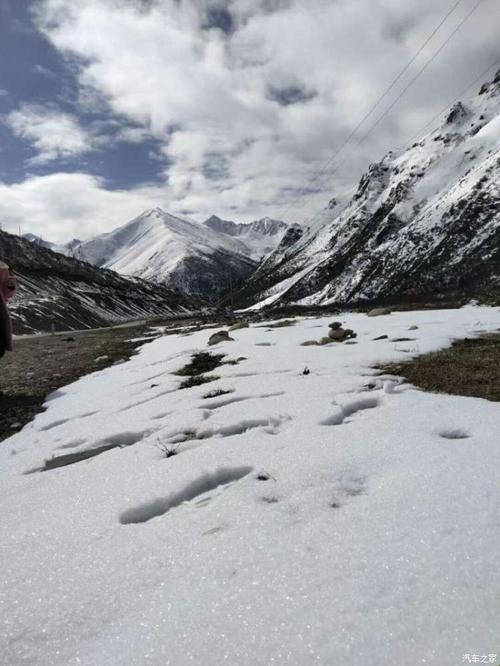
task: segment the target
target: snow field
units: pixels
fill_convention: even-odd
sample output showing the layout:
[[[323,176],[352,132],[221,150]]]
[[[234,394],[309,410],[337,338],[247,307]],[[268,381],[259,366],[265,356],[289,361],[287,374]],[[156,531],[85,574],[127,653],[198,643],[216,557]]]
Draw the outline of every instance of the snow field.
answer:
[[[398,313],[374,318],[349,313],[338,317],[299,320],[295,326],[273,329],[257,326],[230,333],[236,339],[209,349],[230,359],[245,357],[238,365],[223,365],[212,372],[220,380],[180,391],[182,378],[173,374],[205,347],[212,330],[161,338],[146,346],[128,362],[88,376],[50,395],[46,412],[0,447],[0,493],[2,582],[0,596],[0,653],[6,664],[304,664],[460,663],[464,652],[498,653],[499,519],[500,458],[498,405],[477,399],[427,394],[374,372],[375,363],[400,360],[448,345],[452,339],[500,328],[498,308],[468,307],[458,310]],[[357,344],[303,347],[302,342],[324,336],[333,318],[358,332]],[[52,458],[107,447],[96,456],[39,472]],[[167,459],[156,444],[178,445],[177,455]],[[214,398],[203,397],[217,388],[229,392]]]

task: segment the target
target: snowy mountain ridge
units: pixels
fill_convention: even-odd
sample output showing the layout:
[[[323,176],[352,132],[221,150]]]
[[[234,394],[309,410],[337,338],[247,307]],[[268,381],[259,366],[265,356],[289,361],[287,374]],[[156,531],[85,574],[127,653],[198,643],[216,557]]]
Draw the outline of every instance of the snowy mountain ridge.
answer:
[[[105,267],[125,275],[134,276],[181,290],[186,293],[213,297],[230,289],[231,285],[236,286],[255,270],[256,263],[246,255],[246,246],[237,239],[214,231],[208,227],[168,213],[159,208],[146,211],[132,221],[117,229],[80,244],[75,250],[79,257],[97,266]]]
[[[204,221],[204,225],[215,231],[236,238],[245,245],[245,252],[248,256],[257,261],[261,260],[273,251],[281,241],[288,227],[287,223],[267,217],[245,224],[224,220],[215,215]]]
[[[84,242],[71,245],[71,253],[93,265],[108,268],[124,275],[135,276],[181,290],[186,293],[213,298],[239,287],[255,270],[259,261],[276,248],[287,228],[285,222],[264,218],[249,224],[239,224],[213,216],[201,224],[167,213],[159,207],[146,211],[136,218],[119,228]]]
[[[311,221],[310,227],[298,232],[296,240],[278,247],[259,268],[239,295],[240,305],[261,307],[273,303],[324,304],[385,300],[434,294],[461,294],[500,290],[500,70],[491,82],[486,83],[474,98],[454,105],[435,129],[398,155],[390,152],[379,162],[372,164],[361,179],[356,194],[343,206],[330,206]]]

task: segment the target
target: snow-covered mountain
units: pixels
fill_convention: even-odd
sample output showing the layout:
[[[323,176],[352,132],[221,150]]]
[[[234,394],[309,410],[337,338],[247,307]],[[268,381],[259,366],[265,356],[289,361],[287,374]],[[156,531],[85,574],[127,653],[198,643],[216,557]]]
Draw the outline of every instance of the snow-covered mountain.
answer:
[[[97,268],[68,256],[63,256],[38,243],[0,231],[0,256],[13,270],[17,278],[18,287],[15,299],[11,302],[10,307],[16,334],[50,331],[53,324],[57,330],[81,329],[101,326],[113,323],[158,316],[175,316],[198,312],[206,305],[198,299],[176,292],[161,285],[155,285],[136,278],[127,278],[110,271]]]
[[[225,220],[213,215],[203,223],[214,231],[238,239],[245,247],[245,253],[250,257],[256,261],[260,261],[274,250],[280,243],[288,227],[285,222],[266,217],[248,224],[243,224]]]
[[[206,226],[169,214],[158,208],[147,211],[118,229],[82,243],[74,249],[78,257],[97,266],[109,268],[119,273],[161,283],[189,294],[215,297],[239,286],[256,269],[256,262],[248,256],[248,247],[237,238],[214,230]]]
[[[435,129],[398,155],[389,152],[379,163],[372,164],[361,180],[354,196],[344,206],[337,206],[334,199],[302,233],[290,229],[288,239],[259,268],[238,297],[241,305],[281,303],[320,304],[395,300],[404,297],[459,295],[500,292],[500,70],[491,82],[485,83],[475,97],[452,107]]]
[[[79,239],[74,239],[64,244],[60,244],[54,243],[32,233],[24,233],[22,238],[38,246],[69,256],[74,256],[75,249],[83,242]]]

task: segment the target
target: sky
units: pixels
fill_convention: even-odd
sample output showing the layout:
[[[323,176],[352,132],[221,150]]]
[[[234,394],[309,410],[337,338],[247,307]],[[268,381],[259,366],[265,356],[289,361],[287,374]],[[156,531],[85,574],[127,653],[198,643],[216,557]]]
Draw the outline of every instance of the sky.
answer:
[[[202,221],[213,214],[244,223],[266,216],[302,223],[332,199],[346,197],[370,162],[380,159],[388,149],[403,150],[408,139],[500,56],[500,1],[480,0],[478,7],[405,94],[361,144],[355,145],[479,1],[469,0],[323,0],[0,0],[0,225],[9,232],[32,232],[55,242],[94,236],[120,226],[147,209],[159,206],[169,212]],[[453,12],[361,129],[321,176],[316,178],[356,126],[454,5]]]

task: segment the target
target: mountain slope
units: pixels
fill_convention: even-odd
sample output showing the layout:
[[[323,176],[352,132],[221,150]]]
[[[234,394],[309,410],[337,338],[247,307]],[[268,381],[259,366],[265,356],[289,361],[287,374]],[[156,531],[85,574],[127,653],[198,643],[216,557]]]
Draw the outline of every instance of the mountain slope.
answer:
[[[190,294],[216,297],[238,285],[255,270],[256,263],[246,255],[246,246],[237,239],[216,232],[204,226],[169,214],[157,208],[146,212],[122,227],[81,244],[75,250],[78,256],[95,265],[112,269],[122,274],[134,276],[164,284]]]
[[[245,247],[245,254],[254,260],[259,261],[272,252],[279,244],[287,230],[288,225],[284,222],[266,217],[248,224],[240,224],[230,221],[224,220],[214,215],[204,222],[204,225],[219,233],[238,239]]]
[[[264,263],[237,297],[241,305],[267,305],[273,303],[326,304],[398,299],[402,297],[465,295],[500,291],[500,71],[492,82],[483,85],[479,94],[468,102],[455,104],[437,128],[397,156],[390,152],[381,161],[370,166],[353,197],[339,212],[335,205],[320,213],[301,237],[284,248],[278,248]]]
[[[11,267],[16,275],[18,283],[17,294],[10,307],[16,334],[50,331],[53,323],[57,330],[80,329],[101,326],[111,323],[156,316],[179,315],[199,310],[202,305],[198,299],[186,296],[172,290],[137,279],[128,279],[111,271],[96,268],[88,264],[52,251],[28,240],[0,231],[0,255]]]

